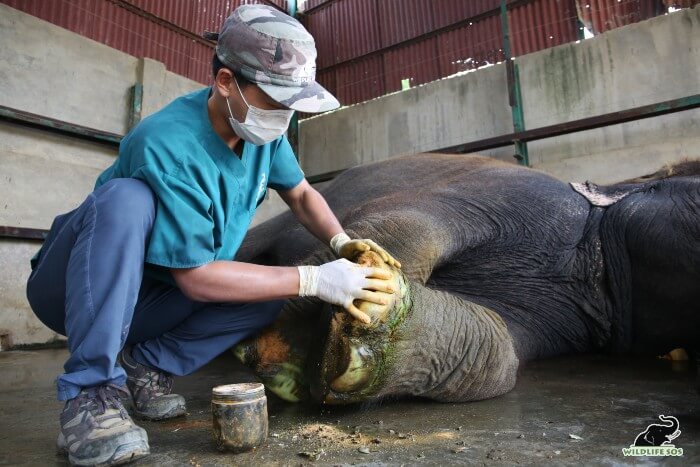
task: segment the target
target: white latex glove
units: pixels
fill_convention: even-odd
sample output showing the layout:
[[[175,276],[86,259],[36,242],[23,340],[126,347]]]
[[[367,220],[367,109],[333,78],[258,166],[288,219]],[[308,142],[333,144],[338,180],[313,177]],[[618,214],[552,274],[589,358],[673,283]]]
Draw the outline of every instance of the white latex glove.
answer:
[[[337,256],[351,260],[354,260],[356,256],[366,251],[373,251],[378,254],[382,259],[386,263],[397,268],[401,268],[401,264],[384,249],[371,239],[351,239],[345,232],[341,232],[333,237],[330,242],[330,246]]]
[[[364,267],[351,262],[344,258],[318,266],[298,266],[300,281],[299,296],[315,296],[326,302],[344,307],[353,317],[368,324],[372,321],[369,316],[357,308],[352,302],[356,299],[363,300],[382,305],[388,304],[387,298],[373,291],[392,293],[391,273],[380,268]]]

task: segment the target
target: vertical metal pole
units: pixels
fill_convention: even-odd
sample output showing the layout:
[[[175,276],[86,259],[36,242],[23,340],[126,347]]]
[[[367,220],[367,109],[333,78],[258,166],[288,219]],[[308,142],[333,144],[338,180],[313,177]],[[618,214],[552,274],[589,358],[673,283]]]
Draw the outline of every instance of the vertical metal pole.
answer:
[[[143,87],[142,83],[137,83],[132,87],[131,94],[131,109],[129,117],[129,129],[133,128],[140,122],[142,114],[143,91]]]
[[[299,158],[298,150],[299,148],[299,131],[298,112],[295,112],[290,122],[287,133],[290,144],[298,160]],[[288,0],[288,14],[292,17],[297,18],[297,0]]]
[[[509,103],[511,107],[514,130],[517,133],[525,130],[525,126],[523,110],[518,66],[512,59],[510,44],[510,37],[508,21],[508,14],[506,0],[501,0],[500,5],[501,21],[503,34],[504,52],[506,63],[507,81],[508,85]],[[521,165],[529,166],[529,161],[527,143],[522,141],[515,141],[515,157]]]
[[[576,21],[577,23],[577,38],[580,42],[581,41],[585,39],[584,27],[586,26],[584,24],[579,17]]]

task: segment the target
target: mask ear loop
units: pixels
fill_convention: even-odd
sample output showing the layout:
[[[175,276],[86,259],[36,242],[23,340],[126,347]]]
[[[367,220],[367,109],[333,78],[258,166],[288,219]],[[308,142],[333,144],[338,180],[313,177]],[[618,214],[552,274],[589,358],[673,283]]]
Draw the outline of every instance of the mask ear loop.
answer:
[[[225,100],[226,100],[227,106],[229,111],[230,117],[231,118],[237,121],[233,115],[230,105],[228,96]]]
[[[233,79],[239,92],[239,93],[249,110],[250,106],[243,95],[236,78],[233,74]],[[229,99],[227,96],[226,100],[227,106],[229,111],[230,117],[237,121],[238,121],[233,115],[231,107],[230,106]]]
[[[233,79],[235,83],[241,97],[248,108],[250,108],[250,106],[247,102],[238,83],[237,79],[235,75],[233,75]]]

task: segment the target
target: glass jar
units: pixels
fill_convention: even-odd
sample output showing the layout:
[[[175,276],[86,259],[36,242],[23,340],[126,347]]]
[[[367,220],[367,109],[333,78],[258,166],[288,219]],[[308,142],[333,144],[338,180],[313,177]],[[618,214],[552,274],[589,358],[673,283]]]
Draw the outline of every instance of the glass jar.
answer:
[[[259,383],[242,383],[217,386],[212,389],[213,438],[219,451],[245,452],[258,446],[266,440],[268,433],[268,425],[267,402],[263,385]]]

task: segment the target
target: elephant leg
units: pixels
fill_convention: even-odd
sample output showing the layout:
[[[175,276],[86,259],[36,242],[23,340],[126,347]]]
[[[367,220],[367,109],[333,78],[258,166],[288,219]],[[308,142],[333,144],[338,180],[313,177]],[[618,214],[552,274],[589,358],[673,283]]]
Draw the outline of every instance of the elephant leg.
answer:
[[[401,272],[410,280],[425,284],[433,272],[437,268],[459,251],[469,248],[471,242],[480,242],[484,234],[475,232],[462,232],[463,226],[455,227],[452,216],[430,207],[421,205],[426,200],[416,200],[415,206],[411,208],[391,209],[386,206],[387,200],[379,200],[374,203],[369,203],[356,213],[343,220],[347,232],[353,238],[370,238],[383,247],[402,264]]]
[[[365,252],[356,259],[358,263],[386,269],[392,273],[395,293],[387,295],[388,303],[385,307],[359,300],[356,305],[373,319],[369,325],[356,321],[341,308],[306,299],[289,300],[276,322],[257,336],[238,345],[233,351],[242,362],[253,369],[270,391],[289,401],[299,401],[307,398],[309,394],[317,401],[330,404],[342,404],[378,399],[388,396],[418,395],[441,401],[462,401],[484,399],[507,392],[514,386],[519,361],[515,353],[513,340],[504,322],[497,313],[448,293],[431,289],[409,279],[399,270],[389,266],[374,252]]]
[[[312,397],[317,401],[329,404],[343,404],[379,399],[389,396],[416,395],[442,401],[463,401],[483,399],[503,394],[513,388],[519,363],[512,338],[504,321],[492,310],[445,292],[433,290],[407,278],[401,271],[387,265],[374,252],[364,252],[357,260],[360,264],[386,268],[394,275],[394,291],[387,307],[362,302],[357,306],[371,317],[371,324],[360,323],[336,307],[327,306],[321,316],[326,320],[325,341],[317,335],[318,350],[309,353],[310,387]]]
[[[309,397],[307,365],[314,359],[306,360],[310,352],[321,352],[329,325],[336,326],[340,322],[334,316],[344,314],[338,308],[324,307],[320,300],[296,299],[287,302],[275,323],[257,335],[237,345],[233,352],[245,365],[253,369],[267,387],[275,394],[288,401],[298,401]],[[417,215],[409,210],[372,209],[371,202],[356,213],[356,219],[351,216],[343,220],[349,235],[354,238],[371,238],[389,250],[403,265],[403,275],[395,271],[391,272],[398,278],[408,277],[421,283],[425,283],[438,261],[447,255],[448,250],[459,245],[456,238],[449,237],[450,228],[440,216]],[[335,259],[330,249],[326,247],[312,251],[297,264],[319,265]],[[388,315],[389,308],[359,302],[355,304],[365,311],[369,310],[378,315]],[[382,259],[369,257],[355,258],[356,262],[364,261],[368,263]],[[348,326],[353,327],[352,319],[347,315]],[[356,375],[362,372],[358,367]]]

